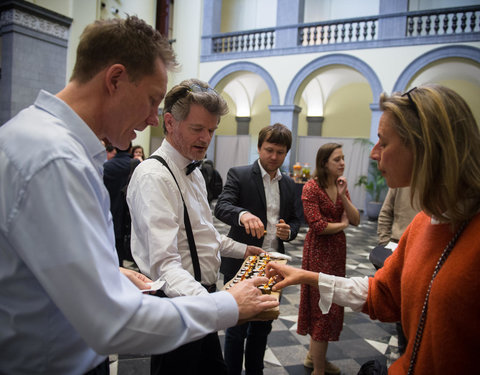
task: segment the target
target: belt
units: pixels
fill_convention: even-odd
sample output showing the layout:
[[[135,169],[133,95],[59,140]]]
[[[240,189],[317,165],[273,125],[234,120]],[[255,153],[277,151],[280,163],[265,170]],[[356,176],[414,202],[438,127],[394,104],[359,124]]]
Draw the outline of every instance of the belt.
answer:
[[[216,284],[206,285],[202,284],[202,285],[209,293],[213,293],[216,292]]]
[[[206,285],[202,284],[202,286],[209,292],[207,293],[212,293],[216,292],[216,284],[208,285]],[[156,296],[164,298],[169,298],[162,290],[158,290],[155,294]]]

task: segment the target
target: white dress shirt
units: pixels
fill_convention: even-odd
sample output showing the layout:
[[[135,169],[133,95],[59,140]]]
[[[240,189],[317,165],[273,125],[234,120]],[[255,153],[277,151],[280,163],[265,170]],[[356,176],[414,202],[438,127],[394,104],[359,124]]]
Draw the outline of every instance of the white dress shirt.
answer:
[[[276,224],[278,223],[280,211],[280,197],[279,182],[282,177],[282,175],[279,169],[277,169],[275,177],[271,179],[269,174],[264,169],[259,160],[257,160],[262,176],[266,201],[266,205],[267,227],[265,228],[267,232],[263,241],[262,248],[267,251],[278,251],[278,240],[276,234],[277,229]]]
[[[69,106],[55,96],[42,91],[34,103],[0,128],[0,374],[83,374],[102,362],[108,353],[161,353],[211,332],[234,325],[238,318],[238,309],[234,299],[229,293],[222,292],[194,298],[162,299],[141,293],[118,269],[109,197],[102,178],[105,149],[93,132]]]
[[[182,156],[168,141],[164,140],[161,146],[154,154],[163,157],[174,174],[186,204],[192,228],[199,260],[202,278],[201,283],[195,281],[191,255],[184,223],[184,209],[179,189],[169,171],[156,159],[147,159],[135,169],[127,190],[127,202],[131,211],[132,223],[131,248],[133,257],[142,272],[154,279],[161,278],[165,283],[162,289],[168,297],[204,294],[209,293],[200,284],[211,285],[217,282],[221,259],[220,255],[243,259],[247,246],[218,233],[213,224],[213,218],[207,198],[207,193],[204,178],[198,168],[187,176],[185,172],[186,167],[191,161]]]

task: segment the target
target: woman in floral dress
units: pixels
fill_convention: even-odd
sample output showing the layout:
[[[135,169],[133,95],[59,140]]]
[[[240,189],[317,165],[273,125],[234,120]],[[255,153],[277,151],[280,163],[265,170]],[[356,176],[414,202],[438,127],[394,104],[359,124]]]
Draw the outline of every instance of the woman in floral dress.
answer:
[[[306,183],[303,189],[302,196],[305,218],[309,226],[309,230],[306,236],[303,253],[302,268],[311,271],[325,273],[344,277],[346,265],[346,238],[343,231],[350,224],[357,226],[360,221],[360,216],[358,211],[351,201],[347,188],[347,182],[343,175],[345,164],[342,145],[335,143],[327,143],[318,150],[316,158],[316,167],[313,178]],[[326,360],[328,341],[338,341],[343,324],[344,308],[333,304],[328,314],[323,315],[319,308],[319,289],[302,284],[297,333],[304,335],[311,335],[310,349],[304,364],[314,369],[312,374],[317,375],[341,373],[338,368]]]

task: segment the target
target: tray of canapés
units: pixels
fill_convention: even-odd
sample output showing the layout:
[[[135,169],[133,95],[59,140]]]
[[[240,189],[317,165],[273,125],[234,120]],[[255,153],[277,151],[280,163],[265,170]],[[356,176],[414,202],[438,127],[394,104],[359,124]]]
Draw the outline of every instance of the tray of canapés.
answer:
[[[243,263],[242,266],[233,279],[226,283],[223,290],[227,290],[237,283],[247,279],[259,276],[265,277],[265,269],[268,262],[273,261],[281,263],[287,263],[288,256],[285,256],[277,253],[279,257],[275,257],[273,254],[263,253],[261,255],[251,256],[247,257]],[[279,315],[279,307],[277,307],[263,311],[249,320],[270,320],[277,319]],[[258,286],[263,294],[269,294],[275,297],[279,300],[281,291],[273,291],[272,288],[276,282],[275,277],[271,277],[266,284]]]

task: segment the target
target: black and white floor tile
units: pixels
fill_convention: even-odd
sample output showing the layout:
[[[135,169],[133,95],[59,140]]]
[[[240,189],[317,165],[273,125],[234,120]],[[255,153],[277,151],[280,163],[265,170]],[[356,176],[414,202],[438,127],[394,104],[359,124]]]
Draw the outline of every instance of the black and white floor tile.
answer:
[[[398,349],[395,325],[371,320],[365,314],[353,312],[347,308],[345,312],[344,327],[339,341],[329,343],[327,355],[328,360],[340,368],[343,375],[356,375],[362,363],[374,358],[388,364],[398,358]],[[268,339],[268,345],[265,355],[265,375],[309,375],[311,371],[303,366],[303,362],[307,353],[310,337],[296,334],[297,319],[299,300],[299,286],[290,286],[283,291],[280,308],[280,317],[274,321],[273,329]],[[346,230],[347,240],[347,276],[369,276],[374,274],[375,269],[368,259],[370,252],[376,244],[376,222],[372,222],[363,217],[361,224],[357,227],[350,227]],[[133,356],[112,357],[111,375],[145,375],[149,374],[149,356]],[[304,240],[308,227],[302,227],[297,238],[286,246],[286,251],[294,259],[289,263],[300,268]],[[215,226],[220,233],[226,234],[229,227],[215,219]],[[223,346],[224,332],[218,333]],[[223,285],[221,280],[218,285]]]

